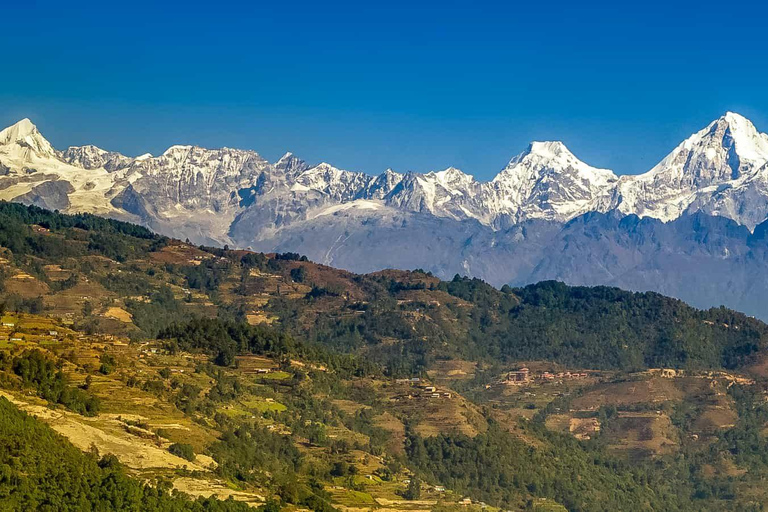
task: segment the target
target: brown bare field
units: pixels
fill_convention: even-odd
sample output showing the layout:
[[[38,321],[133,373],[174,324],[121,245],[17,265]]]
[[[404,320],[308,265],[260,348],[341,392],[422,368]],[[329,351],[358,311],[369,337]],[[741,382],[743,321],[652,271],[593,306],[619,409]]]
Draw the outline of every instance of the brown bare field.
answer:
[[[622,452],[631,458],[638,458],[660,455],[673,452],[678,448],[678,443],[676,431],[667,415],[648,412],[646,413],[620,413],[618,418],[613,418],[602,432],[608,440],[610,449],[615,452]]]
[[[674,380],[656,377],[639,380],[632,380],[623,382],[600,384],[572,402],[572,407],[576,409],[589,410],[595,410],[605,405],[624,406],[645,403],[658,403],[673,400],[681,400],[685,395],[675,384]]]
[[[47,294],[51,291],[47,284],[26,273],[20,271],[5,281],[5,288],[8,293],[14,293],[24,298],[33,298]]]

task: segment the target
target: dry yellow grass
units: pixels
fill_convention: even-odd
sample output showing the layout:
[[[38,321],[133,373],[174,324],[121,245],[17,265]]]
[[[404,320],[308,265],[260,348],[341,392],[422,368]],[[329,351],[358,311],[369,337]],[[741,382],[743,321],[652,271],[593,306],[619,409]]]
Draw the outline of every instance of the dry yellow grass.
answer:
[[[155,469],[160,468],[171,469],[186,467],[191,470],[204,471],[205,467],[173,455],[151,440],[129,434],[123,427],[123,422],[107,417],[88,418],[63,410],[52,410],[41,404],[28,402],[5,392],[0,392],[0,395],[6,397],[21,409],[49,424],[52,428],[65,437],[75,446],[85,451],[95,446],[101,454],[114,454],[123,464],[132,469]]]
[[[187,477],[181,477],[175,479],[173,483],[175,489],[195,497],[209,497],[213,496],[221,500],[225,500],[231,497],[235,500],[244,502],[253,507],[258,507],[265,501],[264,497],[260,494],[244,492],[231,489],[221,480],[206,480]]]
[[[255,313],[246,315],[247,322],[251,325],[266,324],[271,324],[278,318],[274,316],[270,316],[260,312]]]
[[[104,312],[104,316],[106,317],[115,319],[125,323],[132,323],[133,318],[131,314],[125,310],[121,308],[117,307],[110,307]]]

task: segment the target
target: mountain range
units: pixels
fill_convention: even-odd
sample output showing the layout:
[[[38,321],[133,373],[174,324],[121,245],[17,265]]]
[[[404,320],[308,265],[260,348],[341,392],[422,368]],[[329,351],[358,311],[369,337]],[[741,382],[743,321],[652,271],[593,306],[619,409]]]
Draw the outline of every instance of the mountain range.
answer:
[[[768,136],[739,114],[727,113],[681,143],[661,162],[643,175],[621,175],[583,163],[560,142],[533,142],[489,182],[482,182],[454,167],[426,174],[388,170],[377,176],[339,169],[327,163],[311,165],[290,153],[271,163],[252,150],[175,145],[161,155],[130,157],[89,145],[56,150],[27,118],[0,132],[0,198],[67,212],[87,212],[142,224],[158,232],[202,244],[306,254],[315,261],[364,273],[385,268],[423,268],[445,278],[457,273],[479,277],[497,285],[517,285],[554,278],[572,284],[608,284],[636,290],[653,290],[677,297],[703,308],[723,304],[768,319],[768,221]]]

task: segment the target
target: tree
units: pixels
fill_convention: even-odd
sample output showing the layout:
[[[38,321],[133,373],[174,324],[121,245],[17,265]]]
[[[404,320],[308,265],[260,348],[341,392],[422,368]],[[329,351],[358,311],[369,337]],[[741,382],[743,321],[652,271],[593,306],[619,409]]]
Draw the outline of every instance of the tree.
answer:
[[[99,369],[99,372],[105,375],[113,373],[117,365],[116,361],[113,356],[107,354],[103,354],[100,358],[101,365]]]
[[[403,497],[408,500],[416,500],[420,498],[421,494],[421,484],[418,478],[414,476],[410,481],[407,488],[403,494]]]
[[[257,512],[280,512],[281,508],[280,501],[272,499],[268,499],[264,504],[257,508]]]
[[[290,274],[293,281],[299,283],[303,283],[306,278],[306,272],[305,267],[301,266],[295,268],[291,270]]]
[[[195,460],[195,455],[193,447],[189,444],[183,443],[174,443],[169,446],[168,451],[172,454],[182,458],[191,462]]]
[[[84,453],[39,420],[23,413],[4,398],[0,398],[0,467],[0,510],[41,510],[62,512],[127,510],[147,512],[244,512],[251,510],[247,504],[233,500],[221,501],[211,498],[190,499],[189,497],[172,495],[167,484],[155,487],[130,477],[114,455],[106,455],[100,459],[97,449]]]
[[[344,461],[336,461],[333,466],[332,470],[330,472],[332,476],[341,477],[346,476],[349,472],[349,464]]]
[[[235,362],[235,358],[236,354],[234,347],[232,345],[226,344],[221,348],[214,361],[215,364],[219,366],[229,367]]]

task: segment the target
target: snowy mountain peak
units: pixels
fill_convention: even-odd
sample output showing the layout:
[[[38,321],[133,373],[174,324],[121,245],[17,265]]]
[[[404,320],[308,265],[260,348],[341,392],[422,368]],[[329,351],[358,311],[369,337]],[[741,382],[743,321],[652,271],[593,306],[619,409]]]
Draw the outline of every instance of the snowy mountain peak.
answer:
[[[69,164],[91,170],[93,169],[104,168],[109,171],[115,171],[129,166],[135,159],[130,158],[116,152],[110,152],[93,145],[87,145],[83,146],[72,146],[60,154],[60,158]]]
[[[275,163],[275,165],[279,165],[280,164],[288,161],[294,158],[294,154],[292,152],[288,151],[279,158]]]
[[[577,159],[561,141],[535,141],[530,143],[526,150],[512,158],[508,167],[521,162],[527,159],[532,159],[549,161],[559,159]]]
[[[765,160],[768,156],[768,136],[759,132],[752,122],[741,115],[731,112],[727,113],[711,123],[704,129],[693,135],[682,144],[687,149],[704,146],[716,149],[722,148],[727,151],[734,149],[740,159],[757,160]]]
[[[163,152],[162,156],[167,156],[182,153],[188,152],[194,147],[191,145],[172,145]]]
[[[9,152],[14,156],[25,160],[29,159],[31,152],[40,157],[46,157],[55,155],[55,151],[51,145],[42,135],[37,128],[28,118],[25,118],[0,132],[0,145],[7,146],[16,146],[13,150]]]
[[[577,158],[562,142],[556,141],[536,142],[531,143],[527,150],[512,158],[506,168],[494,178],[493,183],[523,180],[537,180],[544,176],[549,175],[572,174],[580,180],[592,182],[596,185],[604,186],[617,180],[616,175],[610,170],[592,167]]]
[[[311,174],[328,173],[331,175],[337,175],[338,173],[345,172],[326,162],[322,162],[304,172],[304,174]]]
[[[675,219],[685,212],[703,211],[707,213],[731,218],[751,228],[765,220],[768,209],[763,190],[768,190],[768,182],[764,171],[768,170],[768,135],[759,132],[749,120],[738,114],[728,112],[685,140],[649,172],[638,176],[623,176],[610,207],[617,207],[621,212],[653,217],[667,221]]]
[[[7,144],[31,135],[38,134],[39,132],[36,126],[27,118],[25,118],[8,127],[0,132],[0,143]]]
[[[720,183],[741,177],[768,162],[768,135],[759,132],[751,121],[738,114],[729,112],[687,139],[676,148],[656,166],[647,173],[638,177],[640,179],[663,175],[697,188]]]
[[[592,209],[595,202],[609,191],[618,180],[617,176],[610,170],[592,167],[578,159],[562,142],[553,141],[531,143],[526,150],[512,159],[507,166],[491,182],[494,192],[494,203],[499,211],[510,214],[516,222],[523,219],[540,218],[561,221],[567,220]]]
[[[546,165],[552,165],[553,169],[570,165],[590,166],[579,160],[561,141],[534,141],[529,145],[527,149],[513,158],[511,160],[507,167],[508,168],[525,161],[535,162]]]
[[[732,111],[728,111],[720,118],[739,123],[747,123],[753,125],[749,119],[742,115]]]
[[[442,171],[428,173],[435,177],[440,183],[451,184],[462,184],[466,185],[475,181],[473,176],[465,173],[459,169],[454,167],[449,167]]]
[[[294,176],[300,174],[305,171],[310,167],[308,164],[290,152],[286,152],[274,165],[275,169],[281,171],[287,175]]]
[[[472,190],[477,184],[472,176],[454,167],[450,167],[442,171],[432,172],[422,175],[415,175],[414,185],[429,191],[427,195],[432,198],[430,201],[440,201],[441,193],[435,189],[436,186],[441,188],[444,192],[446,198],[469,195],[471,195]]]
[[[716,128],[724,127],[725,135],[731,139],[738,155],[742,159],[746,159],[756,161],[764,161],[768,160],[768,135],[759,132],[752,122],[746,118],[736,113],[728,112],[717,121],[713,123],[714,127],[713,133],[716,134],[720,131]]]
[[[309,168],[297,175],[293,190],[305,189],[320,192],[329,198],[338,201],[346,201],[357,197],[370,181],[372,177],[360,172],[355,172],[339,169],[326,162],[322,162],[316,166]]]
[[[542,157],[553,158],[564,155],[568,156],[572,156],[572,154],[562,141],[534,141],[529,146],[527,152],[529,154],[541,155]]]
[[[728,111],[716,122],[721,121],[725,121],[731,126],[737,129],[741,128],[745,130],[757,133],[757,130],[753,123],[747,118],[739,114],[734,112]]]
[[[434,172],[435,176],[448,177],[469,176],[459,169],[451,166],[441,171]]]

